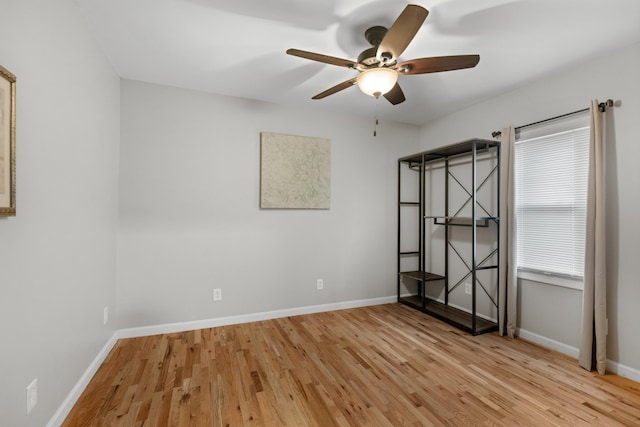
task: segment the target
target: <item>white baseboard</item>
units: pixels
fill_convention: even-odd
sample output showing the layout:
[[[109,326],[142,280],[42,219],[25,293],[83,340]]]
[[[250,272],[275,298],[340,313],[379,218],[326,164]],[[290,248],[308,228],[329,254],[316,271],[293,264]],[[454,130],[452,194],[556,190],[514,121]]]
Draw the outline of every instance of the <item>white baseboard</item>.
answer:
[[[229,325],[260,321],[292,316],[308,314],[383,304],[397,302],[397,296],[384,297],[325,304],[286,309],[264,312],[241,315],[194,321],[165,324],[141,327],[122,329],[117,332],[119,338],[129,338],[187,331]]]
[[[577,359],[579,355],[579,349],[560,342],[520,328],[516,328],[516,336],[532,342],[542,346],[559,352],[569,356]]]
[[[610,372],[632,380],[640,383],[640,370],[635,369],[618,363],[607,359],[606,369]]]
[[[559,352],[574,358],[579,359],[579,349],[551,339],[542,336],[526,330],[519,328],[516,331],[516,335],[524,339]],[[611,360],[607,360],[606,367],[607,371],[640,383],[640,370],[635,369]]]
[[[117,330],[105,344],[98,354],[94,359],[58,409],[54,415],[47,424],[47,427],[60,427],[78,399],[92,378],[104,361],[117,342]]]

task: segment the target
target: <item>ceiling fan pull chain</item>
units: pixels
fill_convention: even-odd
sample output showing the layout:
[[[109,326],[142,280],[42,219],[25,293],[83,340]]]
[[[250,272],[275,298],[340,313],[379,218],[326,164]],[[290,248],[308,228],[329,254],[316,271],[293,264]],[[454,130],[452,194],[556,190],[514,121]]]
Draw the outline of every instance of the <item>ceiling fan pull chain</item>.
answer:
[[[375,100],[375,106],[376,104],[375,111],[375,116],[374,127],[373,136],[376,137],[377,135],[377,127],[379,123],[379,97],[376,97]]]

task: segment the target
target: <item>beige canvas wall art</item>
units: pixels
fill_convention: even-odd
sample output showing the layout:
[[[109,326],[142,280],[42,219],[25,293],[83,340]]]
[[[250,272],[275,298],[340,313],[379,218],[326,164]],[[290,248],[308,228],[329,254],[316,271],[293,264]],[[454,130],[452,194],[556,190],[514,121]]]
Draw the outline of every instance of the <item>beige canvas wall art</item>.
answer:
[[[330,209],[331,159],[330,140],[326,138],[299,136],[266,132],[261,132],[261,138],[260,207],[264,209]]]

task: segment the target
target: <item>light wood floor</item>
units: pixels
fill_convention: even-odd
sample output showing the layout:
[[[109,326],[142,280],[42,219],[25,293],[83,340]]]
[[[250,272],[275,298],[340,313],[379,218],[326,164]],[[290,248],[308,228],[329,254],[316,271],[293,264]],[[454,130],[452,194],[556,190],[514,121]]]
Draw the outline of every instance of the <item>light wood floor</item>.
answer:
[[[588,426],[640,426],[640,384],[615,375],[599,376],[579,368],[576,360],[521,340],[509,340],[494,333],[474,337],[402,305],[389,304],[370,307],[299,316],[259,322],[119,341],[71,411],[63,426],[355,426],[515,426],[583,425]]]

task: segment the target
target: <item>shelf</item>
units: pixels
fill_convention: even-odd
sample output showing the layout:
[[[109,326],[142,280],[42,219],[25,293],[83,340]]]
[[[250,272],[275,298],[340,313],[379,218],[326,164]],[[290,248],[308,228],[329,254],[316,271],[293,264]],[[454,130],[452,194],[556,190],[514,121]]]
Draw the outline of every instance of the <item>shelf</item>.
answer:
[[[478,266],[476,269],[477,271],[482,270],[498,269],[498,266],[496,265],[490,265],[486,266]]]
[[[416,295],[410,295],[412,296],[400,297],[398,298],[398,302],[409,306],[415,309],[422,311],[422,299],[420,296]]]
[[[418,251],[410,251],[406,252],[400,252],[399,255],[402,256],[419,256],[420,254],[420,252]]]
[[[455,144],[441,147],[398,158],[398,243],[397,258],[398,266],[397,287],[398,301],[455,326],[474,335],[498,329],[497,324],[485,319],[498,311],[498,293],[500,201],[500,142],[494,140],[471,139]],[[469,296],[454,291],[460,283],[454,284],[448,282],[461,274],[476,284],[481,281],[492,281],[491,294],[480,284],[491,301],[488,310],[483,303],[481,312],[476,304],[477,296],[474,290]],[[496,245],[485,259],[478,260],[478,245],[484,246],[486,242]],[[478,201],[478,191],[484,187],[487,200]],[[466,172],[471,172],[471,183],[466,175],[462,181],[455,176]],[[427,267],[439,271],[444,275],[426,272]],[[476,275],[483,270],[493,271],[493,274],[482,273],[481,278]],[[454,231],[451,227],[463,227]],[[459,250],[459,242],[465,250]],[[442,243],[442,252],[438,247]],[[443,188],[439,188],[440,180]],[[484,253],[484,247],[479,252]]]
[[[477,316],[476,317],[476,329],[474,333],[473,328],[473,318],[472,314],[467,312],[425,297],[425,305],[423,309],[422,304],[422,297],[415,295],[406,297],[400,297],[399,302],[421,310],[425,313],[430,315],[464,330],[476,334],[480,334],[497,330],[498,328],[496,323]]]
[[[433,219],[434,224],[449,226],[465,226],[469,227],[473,225],[473,221],[471,217],[457,217],[435,216],[425,216],[425,219]],[[480,227],[484,228],[489,227],[489,221],[499,222],[499,217],[476,217],[476,227]]]
[[[412,279],[420,281],[428,281],[443,280],[444,276],[422,271],[410,271],[406,272],[400,272],[399,275],[411,278]]]

